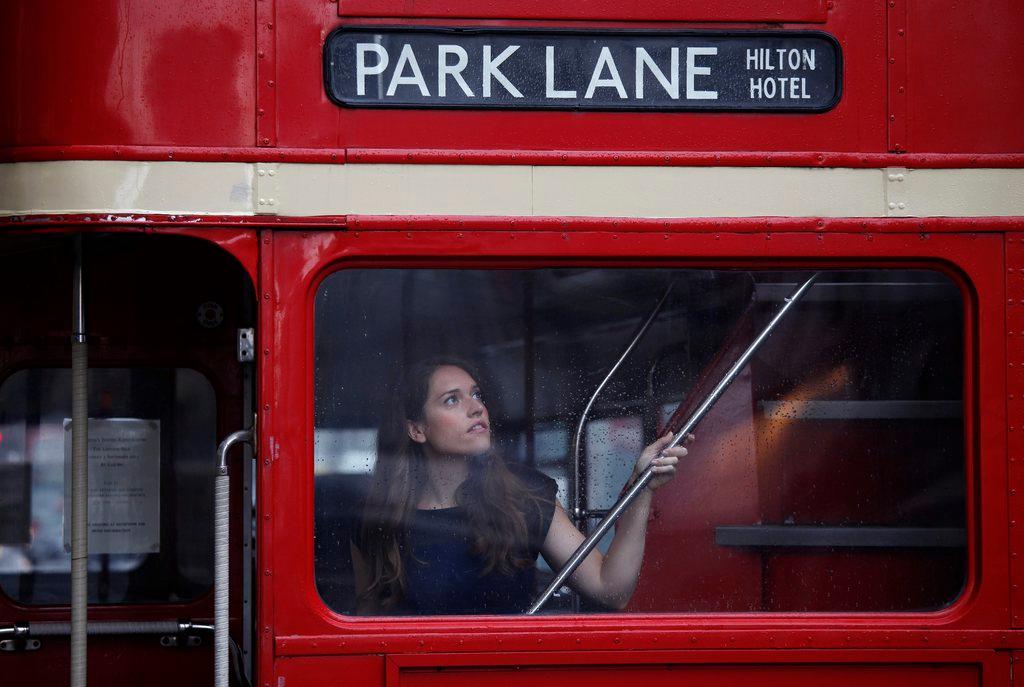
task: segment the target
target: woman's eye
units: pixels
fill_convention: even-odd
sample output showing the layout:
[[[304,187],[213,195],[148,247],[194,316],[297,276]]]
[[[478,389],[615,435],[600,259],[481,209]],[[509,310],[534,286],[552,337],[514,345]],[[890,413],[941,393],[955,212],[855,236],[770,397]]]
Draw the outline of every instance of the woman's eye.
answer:
[[[458,400],[456,396],[450,396],[446,398],[445,398],[443,402],[444,404],[449,406],[454,405],[456,404]]]
[[[483,396],[482,392],[478,391],[476,391],[472,393],[472,398],[482,402],[483,400]]]

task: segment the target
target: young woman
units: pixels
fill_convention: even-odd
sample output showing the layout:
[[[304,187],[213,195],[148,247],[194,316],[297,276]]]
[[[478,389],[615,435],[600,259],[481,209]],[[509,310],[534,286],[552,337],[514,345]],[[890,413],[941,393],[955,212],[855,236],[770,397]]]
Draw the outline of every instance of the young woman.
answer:
[[[534,570],[538,554],[542,554],[554,570],[560,568],[584,539],[555,499],[556,483],[543,474],[523,466],[508,464],[493,451],[490,418],[476,376],[464,362],[436,359],[411,367],[398,391],[393,420],[380,429],[377,464],[362,523],[351,543],[359,614],[438,614],[513,613],[526,611],[535,597]],[[653,462],[655,475],[645,492],[622,514],[609,550],[604,556],[595,548],[570,579],[570,585],[582,594],[611,608],[622,609],[637,586],[652,492],[673,478],[677,461],[688,452],[681,446],[666,450],[672,435],[664,436],[642,450],[634,468],[634,479]]]

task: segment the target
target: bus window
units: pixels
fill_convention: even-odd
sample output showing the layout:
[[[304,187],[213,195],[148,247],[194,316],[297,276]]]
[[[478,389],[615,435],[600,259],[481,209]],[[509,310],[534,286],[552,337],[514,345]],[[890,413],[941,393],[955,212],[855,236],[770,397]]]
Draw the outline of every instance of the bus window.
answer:
[[[192,600],[206,592],[212,583],[212,514],[216,405],[213,387],[201,373],[185,368],[95,368],[90,371],[90,465],[89,604],[171,603]],[[0,589],[18,603],[51,605],[69,603],[70,576],[68,466],[71,370],[64,368],[28,368],[14,373],[0,384],[0,468],[21,476],[30,497],[16,500],[19,527],[6,527],[0,546]]]
[[[670,417],[693,409],[811,271],[596,268],[522,269],[343,269],[326,277],[315,300],[315,568],[318,590],[328,606],[341,613],[410,614],[519,613],[547,584],[560,561],[541,530],[560,512],[584,533],[601,518],[631,478],[639,452],[663,433]],[[823,271],[702,421],[673,479],[653,493],[647,514],[646,545],[636,563],[640,578],[624,605],[567,589],[554,596],[543,612],[660,612],[920,611],[940,609],[958,598],[966,580],[966,464],[963,412],[963,310],[960,289],[938,271],[909,269]],[[423,404],[436,376],[422,377],[419,393],[405,373],[427,360],[467,373],[450,382],[473,421],[464,429],[483,443],[441,434],[445,426]],[[593,393],[664,293],[669,293],[652,325],[581,418]],[[431,462],[451,455],[467,465],[445,503]],[[504,506],[508,519],[493,518],[481,493],[522,497]],[[514,477],[503,487],[486,486],[497,473],[495,459]],[[514,542],[521,554],[495,558],[496,542]],[[537,557],[529,572],[498,563]]]

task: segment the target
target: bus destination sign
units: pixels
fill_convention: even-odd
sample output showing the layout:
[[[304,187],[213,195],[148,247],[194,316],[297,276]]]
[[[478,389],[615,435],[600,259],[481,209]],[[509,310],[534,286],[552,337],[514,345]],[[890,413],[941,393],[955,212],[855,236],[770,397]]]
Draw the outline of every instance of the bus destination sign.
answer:
[[[604,110],[659,111],[733,111],[824,112],[836,105],[841,93],[841,50],[833,37],[821,32],[764,31],[758,32],[596,32],[373,28],[338,28],[327,39],[323,53],[326,93],[337,104],[347,106],[426,108]]]

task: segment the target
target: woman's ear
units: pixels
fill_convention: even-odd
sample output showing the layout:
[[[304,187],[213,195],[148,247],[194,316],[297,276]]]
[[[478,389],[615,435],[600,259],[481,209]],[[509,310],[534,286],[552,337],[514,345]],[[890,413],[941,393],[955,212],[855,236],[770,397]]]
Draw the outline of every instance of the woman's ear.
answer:
[[[425,443],[426,439],[425,430],[425,425],[411,420],[407,420],[407,433],[411,440],[417,443]]]

